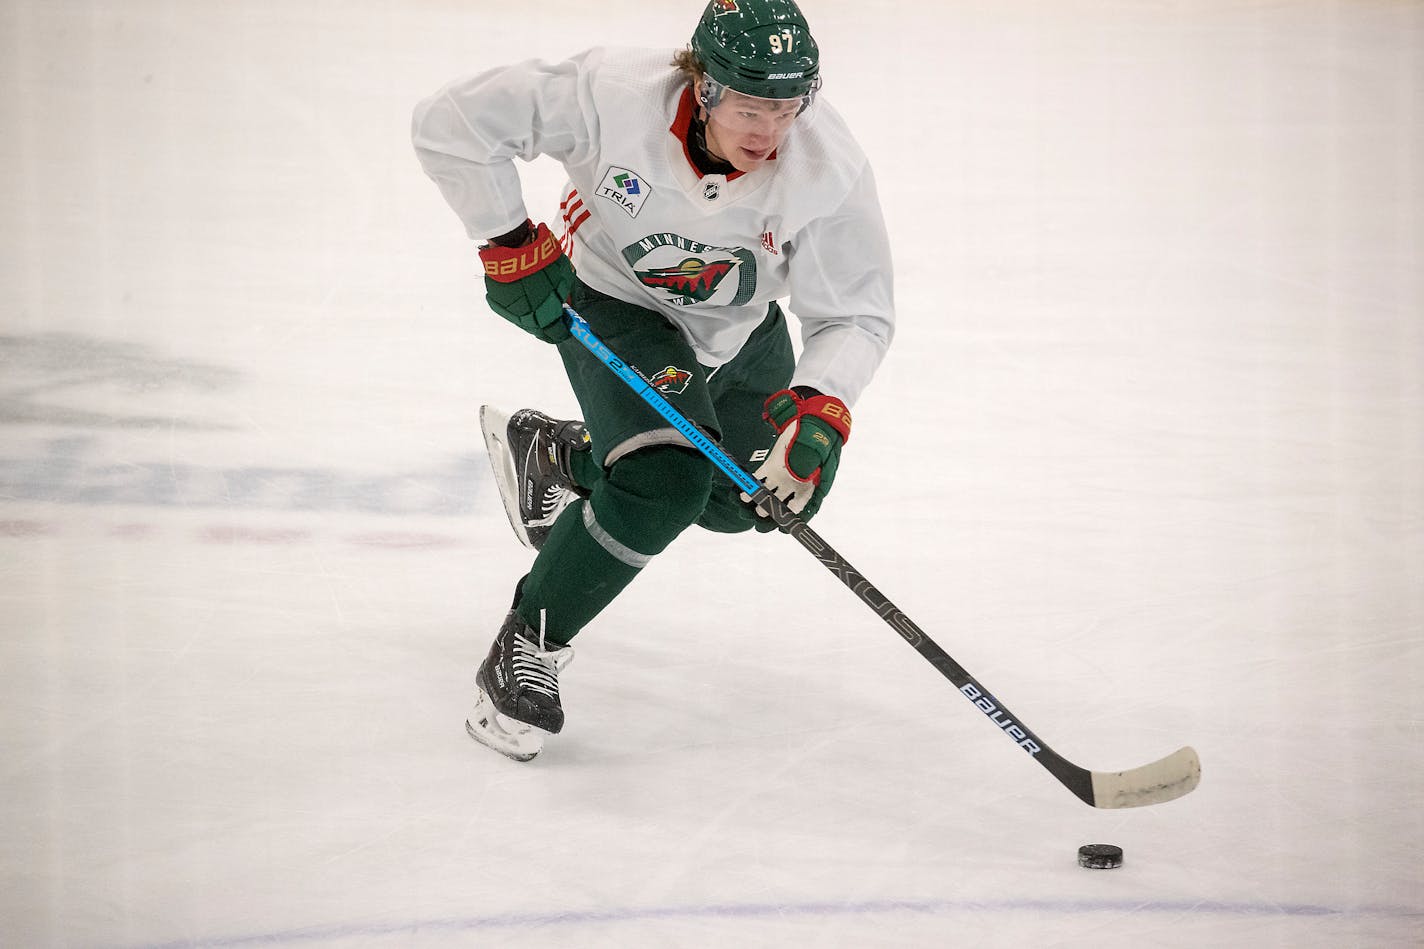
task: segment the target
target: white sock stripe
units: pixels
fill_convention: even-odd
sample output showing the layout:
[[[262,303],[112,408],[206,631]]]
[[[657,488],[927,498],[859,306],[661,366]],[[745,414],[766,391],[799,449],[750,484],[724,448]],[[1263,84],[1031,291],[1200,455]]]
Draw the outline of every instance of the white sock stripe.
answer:
[[[695,448],[687,438],[675,428],[665,427],[635,435],[610,449],[603,464],[608,468],[621,458],[641,448],[664,445],[672,445]]]
[[[584,500],[582,513],[584,526],[594,540],[616,559],[623,563],[636,569],[641,569],[651,562],[652,556],[639,553],[611,536],[597,521],[590,503]]]

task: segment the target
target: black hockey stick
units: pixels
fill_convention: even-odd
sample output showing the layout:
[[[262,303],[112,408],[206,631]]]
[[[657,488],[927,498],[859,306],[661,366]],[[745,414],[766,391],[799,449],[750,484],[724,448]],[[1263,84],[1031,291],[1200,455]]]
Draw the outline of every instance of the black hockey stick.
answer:
[[[1123,808],[1156,804],[1175,799],[1192,791],[1200,781],[1200,762],[1193,748],[1186,746],[1158,761],[1122,772],[1095,772],[1079,767],[1056,753],[824,540],[738,464],[717,443],[678,412],[647,381],[609,349],[574,310],[566,305],[564,309],[572,335],[621,379],[761,507],[767,510],[775,523],[794,538],[941,673],[998,728],[1085,803],[1098,808]]]

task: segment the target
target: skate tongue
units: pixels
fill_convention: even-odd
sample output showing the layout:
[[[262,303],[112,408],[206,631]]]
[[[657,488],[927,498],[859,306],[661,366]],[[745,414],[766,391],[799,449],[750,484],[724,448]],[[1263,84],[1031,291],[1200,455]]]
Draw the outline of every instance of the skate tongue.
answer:
[[[551,650],[546,638],[546,609],[541,608],[537,658],[542,659],[548,659],[552,661],[556,672],[562,672],[572,661],[574,652],[571,645],[554,643]]]

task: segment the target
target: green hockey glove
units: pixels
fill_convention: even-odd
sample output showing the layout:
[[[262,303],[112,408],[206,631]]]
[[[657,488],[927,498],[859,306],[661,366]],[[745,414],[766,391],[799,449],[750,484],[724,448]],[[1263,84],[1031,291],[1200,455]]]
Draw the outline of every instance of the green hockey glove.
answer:
[[[556,344],[570,337],[561,308],[574,286],[574,272],[571,262],[545,224],[540,223],[533,231],[532,238],[519,246],[507,247],[492,243],[480,248],[479,255],[484,265],[488,304],[496,313],[538,338]],[[524,229],[529,229],[533,222],[526,222]]]
[[[848,408],[837,398],[820,394],[811,389],[785,390],[775,393],[766,401],[763,416],[778,434],[764,461],[753,475],[805,521],[816,513],[833,483],[838,466],[841,447],[849,438],[851,418]],[[768,513],[758,507],[757,514],[769,519]],[[743,493],[743,500],[751,499]]]

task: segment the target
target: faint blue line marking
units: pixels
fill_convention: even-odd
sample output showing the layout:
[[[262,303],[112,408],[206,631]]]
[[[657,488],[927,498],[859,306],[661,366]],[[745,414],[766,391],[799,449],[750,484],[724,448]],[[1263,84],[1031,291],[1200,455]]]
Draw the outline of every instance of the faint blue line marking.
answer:
[[[961,912],[1035,912],[1068,915],[1100,913],[1139,913],[1253,917],[1315,917],[1424,919],[1424,908],[1378,905],[1343,908],[1318,904],[1203,900],[1094,900],[912,901],[886,900],[843,903],[821,902],[782,904],[716,904],[704,906],[675,906],[519,914],[515,913],[366,925],[338,925],[146,945],[143,949],[175,949],[192,946],[240,946],[254,944],[308,943],[391,935],[576,926],[656,920],[711,918],[736,919],[853,916],[904,914],[942,915]]]

